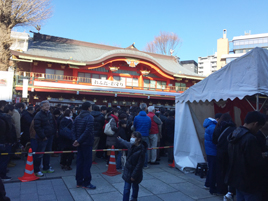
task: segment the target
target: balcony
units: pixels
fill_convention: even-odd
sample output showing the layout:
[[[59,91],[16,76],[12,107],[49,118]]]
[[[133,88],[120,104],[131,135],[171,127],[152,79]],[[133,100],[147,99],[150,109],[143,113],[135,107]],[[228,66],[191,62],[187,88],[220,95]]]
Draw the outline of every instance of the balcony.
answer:
[[[23,79],[28,79],[29,81],[28,87],[32,87],[41,86],[45,87],[68,88],[70,87],[74,89],[76,88],[79,89],[83,89],[100,90],[115,91],[116,89],[122,91],[123,89],[122,88],[107,86],[97,86],[91,83],[93,78],[79,77],[51,74],[41,73],[29,72],[19,71],[15,76],[15,83],[16,87],[22,87],[23,83]],[[146,91],[164,92],[177,93],[181,93],[185,91],[188,87],[169,86],[163,85],[157,85],[157,87],[153,87],[129,86],[126,84],[123,88],[129,90],[123,90],[132,93],[138,93],[135,91],[141,91],[139,90],[145,91],[141,93],[146,93]],[[109,80],[106,80],[102,79],[103,83],[104,82]]]

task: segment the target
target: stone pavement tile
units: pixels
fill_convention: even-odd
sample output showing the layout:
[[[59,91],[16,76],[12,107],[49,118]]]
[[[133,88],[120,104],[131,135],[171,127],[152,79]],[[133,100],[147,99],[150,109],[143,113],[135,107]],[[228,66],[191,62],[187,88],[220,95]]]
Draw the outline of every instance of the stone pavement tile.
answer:
[[[190,197],[180,192],[175,192],[173,193],[161,194],[157,196],[160,197],[162,200],[167,201],[175,200],[178,201],[193,201],[195,200]]]
[[[141,185],[148,190],[154,194],[160,194],[174,192],[177,190],[172,187],[157,179],[152,179],[150,180],[143,180],[140,185]]]
[[[62,179],[53,179],[52,181],[52,185],[55,186],[60,186],[65,185]]]
[[[38,200],[38,196],[37,191],[36,193],[22,194],[20,197],[21,201],[37,201]]]
[[[155,167],[158,165],[154,166],[153,166],[149,164],[150,167],[146,169],[143,169],[143,171],[149,173],[157,172],[161,172],[164,170],[159,167]]]
[[[114,187],[113,185],[112,185],[108,182],[102,177],[98,174],[95,174],[93,178],[91,183],[96,186],[96,189],[95,190],[87,189],[88,194],[92,195],[97,194],[104,194],[108,192],[112,192],[117,191]]]
[[[38,189],[37,192],[39,196],[44,195],[55,195],[54,189],[52,188],[46,188],[42,189]]]
[[[166,172],[163,171],[163,172],[150,173],[151,175],[160,180],[168,184],[177,183],[185,182],[185,180],[181,179],[181,178],[174,175],[170,173]]]
[[[4,184],[5,186],[6,193],[7,197],[10,197],[12,201],[14,200],[12,199],[20,199],[21,188],[20,187],[20,183],[7,183],[9,184]]]
[[[149,196],[141,197],[142,198],[138,197],[138,199],[140,201],[162,201],[162,199],[161,199],[155,195],[151,195],[153,196]],[[174,200],[169,200],[172,201]]]
[[[65,185],[69,188],[67,189],[76,188],[76,183],[75,176],[69,176],[65,177],[62,177],[63,180],[65,184]]]
[[[71,196],[69,191],[66,187],[65,189],[59,189],[61,190],[55,189],[54,190],[54,191],[57,197],[64,196]]]
[[[156,177],[154,177],[150,174],[144,171],[143,172],[143,180],[149,179],[153,179]]]
[[[57,201],[74,201],[73,197],[71,195],[69,196],[61,196],[57,197]],[[89,201],[90,201],[90,200],[89,199]]]
[[[188,176],[186,180],[187,181],[190,183],[191,183],[201,188],[204,188],[205,180],[203,181],[198,180],[194,178]]]
[[[102,177],[110,183],[112,184],[117,183],[119,183],[123,181],[122,176],[122,174],[121,174],[114,176],[109,176],[102,174],[100,174]]]
[[[91,195],[91,197],[92,197],[94,201],[121,201],[123,199],[123,195],[118,192],[110,192],[108,193],[103,194],[99,194]]]
[[[138,196],[141,197],[153,195],[152,193],[140,185],[139,186],[139,191]],[[125,183],[123,182],[121,183],[117,183],[112,185],[121,193],[122,195],[124,190],[124,185]]]
[[[197,186],[191,183],[187,182],[184,183],[172,184],[169,185],[171,186],[178,190],[194,199],[208,198],[213,196],[208,192],[208,191]]]
[[[28,186],[26,187],[21,187],[21,195],[28,194],[37,194],[37,187],[35,186]]]
[[[85,189],[80,188],[76,188],[74,189],[70,189],[70,191],[75,201],[93,201],[92,199]]]
[[[53,195],[39,195],[39,201],[56,201],[57,199],[55,194],[51,194]]]
[[[40,180],[36,181],[37,186],[44,186],[42,185],[48,186],[52,186],[51,180]]]
[[[223,197],[221,196],[213,196],[213,197],[201,199],[198,199],[198,201],[222,201],[223,199]]]

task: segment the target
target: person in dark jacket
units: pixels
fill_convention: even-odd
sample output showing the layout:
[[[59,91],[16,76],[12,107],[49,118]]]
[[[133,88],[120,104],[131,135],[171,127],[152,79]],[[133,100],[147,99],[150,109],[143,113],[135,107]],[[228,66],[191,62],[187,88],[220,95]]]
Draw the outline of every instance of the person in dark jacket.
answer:
[[[227,138],[229,134],[233,132],[236,128],[236,126],[231,117],[228,113],[226,113],[222,115],[217,124],[213,134],[213,143],[216,144],[217,148],[217,166],[216,170],[217,174],[217,193],[220,194],[224,194],[224,201],[227,200],[232,200],[235,193],[235,189],[232,187],[230,185],[228,189],[228,185],[224,183],[224,177],[225,177],[229,161],[228,154],[228,143]]]
[[[130,142],[128,142],[119,137],[118,138],[119,142],[128,148],[128,153],[125,167],[124,172],[122,176],[125,182],[123,196],[123,201],[129,201],[131,186],[132,188],[132,196],[131,200],[133,201],[137,201],[139,188],[139,183],[142,181],[143,177],[143,169],[145,158],[145,154],[148,147],[147,143],[142,141],[142,136],[140,132],[133,132],[131,137]]]
[[[53,117],[49,110],[50,109],[50,105],[49,101],[45,100],[40,103],[41,110],[35,115],[34,120],[34,129],[36,133],[37,151],[38,152],[52,151],[52,148],[53,138],[56,132],[56,125]],[[50,154],[37,154],[39,155],[34,155],[34,171],[36,175],[37,176],[42,177],[44,172],[45,173],[52,173],[55,171],[49,166],[50,162]],[[43,170],[41,173],[40,169],[41,161],[43,157]]]
[[[160,114],[160,120],[161,120],[163,124],[162,125],[162,138],[160,140],[160,145],[161,147],[166,146],[167,136],[167,132],[166,132],[167,130],[166,121],[168,117],[167,117],[164,115],[166,111],[167,110],[163,107],[161,107],[159,108]],[[166,156],[165,153],[166,149],[160,149],[160,156]]]
[[[140,106],[141,111],[139,113],[134,119],[134,121],[133,125],[136,131],[140,132],[142,136],[142,140],[147,143],[148,147],[149,145],[149,135],[151,127],[151,121],[150,117],[148,117],[146,113],[147,109],[147,107],[146,103],[141,103]],[[146,150],[145,160],[144,167],[146,168],[150,167],[148,165],[148,151]]]
[[[108,149],[112,148],[113,144],[115,147],[117,140],[117,135],[119,119],[118,116],[118,110],[115,108],[113,108],[111,112],[107,113],[106,117],[106,121],[109,122],[111,120],[110,124],[111,128],[111,130],[115,132],[114,135],[110,136],[107,136],[106,141],[106,146]],[[110,156],[110,152],[107,152],[107,165],[109,164]]]
[[[21,136],[21,143],[25,148],[26,143],[30,142],[30,126],[34,116],[33,114],[34,112],[34,107],[30,106],[30,108],[29,106],[25,112],[22,112],[21,121],[21,131],[23,134]]]
[[[244,121],[244,125],[239,127],[232,133],[227,138],[229,143],[228,148],[229,161],[227,173],[225,178],[225,182],[236,189],[236,195],[237,201],[261,201],[261,191],[263,172],[263,168],[265,164],[262,155],[261,149],[256,138],[256,134],[259,130],[265,124],[265,120],[263,116],[260,112],[255,111],[248,113]]]
[[[74,135],[76,140],[74,141],[73,146],[77,148],[78,152],[77,153],[77,158],[76,162],[77,164],[76,171],[76,175],[77,187],[82,187],[86,189],[96,189],[96,186],[92,185],[91,182],[92,177],[91,176],[91,171],[90,171],[92,164],[92,148],[94,144],[94,119],[92,115],[90,113],[92,110],[92,105],[88,102],[84,102],[82,105],[82,109],[80,113],[76,118],[73,125],[72,132]]]
[[[213,133],[217,123],[217,120],[219,120],[221,116],[219,113],[215,115],[215,119],[211,118],[208,118],[204,120],[203,126],[205,129],[205,137],[204,135],[205,141],[205,151],[207,156],[208,168],[209,169],[207,175],[205,184],[205,188],[209,188],[211,190],[209,190],[211,194],[217,193],[216,184],[216,174],[217,176],[216,167],[217,163],[216,162],[216,158],[217,152],[216,145],[212,143]]]
[[[118,136],[124,140],[128,141],[127,140],[126,130],[127,122],[126,120],[120,120],[119,123],[119,127],[117,132],[116,134],[117,138]],[[124,151],[118,151],[117,157],[116,160],[116,169],[122,169],[122,165],[121,160],[122,152]],[[121,149],[125,148],[119,143],[116,143],[116,148]]]
[[[91,114],[94,118],[94,141],[93,150],[99,149],[98,148],[99,142],[103,131],[103,127],[105,123],[105,118],[101,112],[100,111],[99,106],[95,105]],[[95,162],[96,152],[93,152],[92,157],[93,164]]]
[[[170,111],[169,116],[166,120],[165,123],[165,129],[166,137],[168,145],[169,146],[173,146],[174,142],[174,134],[175,130],[174,132],[175,126],[175,111]],[[171,163],[173,162],[174,157],[173,152],[173,148],[169,148],[168,151],[168,162]]]
[[[63,113],[64,117],[61,121],[59,125],[59,145],[62,151],[68,151],[73,150],[73,148],[72,144],[74,141],[74,135],[68,135],[67,131],[68,132],[71,132],[73,123],[72,115],[72,111],[68,109]],[[61,153],[61,158],[60,165],[61,163],[61,168],[68,171],[73,169],[70,167],[72,163],[73,155],[72,153],[63,153],[62,155]]]

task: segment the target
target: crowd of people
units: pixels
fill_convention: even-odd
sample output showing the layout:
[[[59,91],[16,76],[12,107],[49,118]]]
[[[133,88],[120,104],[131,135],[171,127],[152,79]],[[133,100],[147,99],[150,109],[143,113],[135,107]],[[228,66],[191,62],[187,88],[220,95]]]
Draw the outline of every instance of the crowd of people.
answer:
[[[205,148],[208,164],[208,173],[206,178],[205,187],[212,194],[223,195],[223,201],[228,201],[233,200],[235,194],[237,201],[268,201],[268,170],[268,159],[267,155],[268,151],[268,116],[256,111],[252,112],[249,112],[245,118],[243,126],[237,127],[232,118],[228,113],[224,114],[217,113],[214,118],[208,118],[204,121],[203,125],[205,129]]]
[[[116,152],[116,168],[124,170],[123,177],[125,181],[124,194],[123,200],[129,200],[130,192],[130,188],[133,187],[132,200],[136,200],[138,196],[138,185],[142,179],[142,169],[147,168],[151,165],[158,165],[161,156],[168,156],[168,162],[173,163],[173,149],[165,150],[146,150],[149,148],[168,145],[172,146],[174,141],[175,111],[169,111],[164,108],[157,110],[152,106],[147,107],[146,103],[141,103],[140,107],[109,107],[92,105],[88,102],[83,103],[82,106],[63,106],[59,104],[54,107],[50,107],[50,102],[46,100],[37,105],[28,105],[24,103],[10,104],[4,101],[0,101],[0,153],[13,153],[9,155],[0,155],[0,176],[3,182],[12,179],[7,175],[10,168],[17,165],[12,161],[21,157],[14,154],[17,151],[22,149],[26,151],[30,148],[35,152],[58,151],[64,151],[77,150],[76,163],[76,175],[77,187],[92,189],[97,188],[91,182],[91,176],[90,169],[92,164],[96,163],[96,157],[105,159],[108,167],[110,156],[110,152],[103,151],[93,152],[92,150],[109,148],[128,149],[128,151],[122,151]],[[41,177],[54,171],[50,164],[50,156],[58,157],[58,154],[35,154],[33,160],[35,176]],[[72,170],[72,162],[74,158],[74,154],[70,153],[60,154],[60,167],[66,171]]]

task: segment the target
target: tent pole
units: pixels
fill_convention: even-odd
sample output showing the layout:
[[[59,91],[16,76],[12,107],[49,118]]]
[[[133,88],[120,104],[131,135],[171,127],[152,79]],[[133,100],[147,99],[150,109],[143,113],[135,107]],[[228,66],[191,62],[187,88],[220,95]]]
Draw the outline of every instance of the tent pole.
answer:
[[[267,97],[261,107],[260,110],[261,111],[266,102],[268,98],[268,97]]]
[[[245,98],[245,99],[254,110],[256,110],[252,104],[251,104],[247,98]]]
[[[256,111],[259,111],[259,94],[257,94],[256,97]]]

